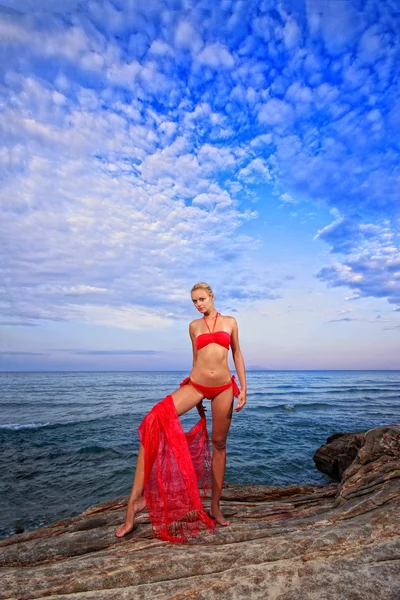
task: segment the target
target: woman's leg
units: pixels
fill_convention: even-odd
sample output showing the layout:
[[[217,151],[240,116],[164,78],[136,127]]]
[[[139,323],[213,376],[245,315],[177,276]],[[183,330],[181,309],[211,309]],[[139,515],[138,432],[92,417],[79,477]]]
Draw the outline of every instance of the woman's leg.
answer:
[[[132,530],[136,514],[144,509],[146,505],[143,493],[144,469],[144,449],[141,443],[140,445],[133,483],[130,495],[128,500],[125,519],[124,523],[119,526],[116,531],[116,537],[122,537]]]
[[[122,537],[131,531],[133,527],[136,514],[145,508],[145,500],[143,495],[144,487],[144,447],[140,444],[133,484],[127,506],[125,522],[116,529],[116,537]],[[173,398],[176,410],[179,416],[185,413],[198,404],[202,398],[202,394],[190,385],[185,385],[171,394]]]
[[[226,521],[220,509],[220,498],[222,490],[226,464],[226,442],[232,418],[233,402],[233,392],[231,387],[214,398],[211,403],[212,415],[212,444],[213,448],[212,463],[212,486],[211,513],[218,523],[225,526],[230,524]]]

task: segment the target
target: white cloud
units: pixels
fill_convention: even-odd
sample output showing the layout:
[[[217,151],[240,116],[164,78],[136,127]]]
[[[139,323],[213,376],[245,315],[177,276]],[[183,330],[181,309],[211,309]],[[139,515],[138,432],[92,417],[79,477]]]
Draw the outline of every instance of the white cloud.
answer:
[[[293,120],[293,110],[287,103],[277,98],[273,98],[262,105],[258,113],[258,118],[261,124],[271,126],[282,125],[289,127]]]
[[[299,82],[295,82],[290,85],[285,95],[287,100],[293,103],[309,103],[313,101],[313,95],[311,89],[306,86],[302,86]]]
[[[213,174],[213,173],[231,169],[235,166],[236,159],[233,153],[229,148],[219,147],[207,143],[202,146],[197,154],[198,161],[203,173],[207,175]]]
[[[35,289],[44,293],[56,294],[69,295],[78,295],[101,294],[108,293],[108,289],[104,288],[87,285],[75,285],[69,286],[57,285],[45,284],[40,286]],[[35,291],[33,289],[25,288],[24,291],[28,293],[31,291]]]
[[[280,199],[283,203],[288,204],[298,204],[298,200],[294,199],[291,195],[287,193],[284,193],[280,195]]]
[[[362,13],[357,10],[357,5],[346,1],[328,0],[307,0],[307,14],[308,22],[312,35],[324,42],[327,51],[332,55],[337,56],[358,38],[364,27],[364,21]]]
[[[41,0],[40,7],[40,11],[44,13],[67,13],[76,9],[78,4],[79,0],[66,0],[60,5],[52,0]],[[23,14],[26,13],[37,13],[38,8],[36,0],[2,0],[2,7],[8,7]]]
[[[226,47],[220,43],[216,43],[205,46],[200,53],[197,58],[198,62],[204,65],[214,69],[224,68],[228,69],[232,69],[235,63],[234,59],[232,55]]]
[[[194,198],[192,204],[195,206],[205,207],[209,208],[213,207],[218,208],[226,208],[232,205],[232,200],[230,196],[227,191],[223,191],[221,190],[219,194],[215,193],[206,193],[200,194]]]
[[[268,167],[263,160],[259,158],[255,158],[244,168],[239,171],[238,175],[239,179],[242,179],[248,183],[259,183],[264,180],[265,181],[271,181],[271,177],[270,172]]]
[[[284,42],[289,51],[291,50],[299,45],[301,38],[301,31],[295,20],[290,17],[287,20],[283,30],[283,36]]]
[[[331,246],[333,252],[339,255],[339,259],[319,270],[318,277],[332,286],[347,286],[356,293],[346,300],[352,300],[364,296],[380,298],[386,298],[390,304],[400,305],[400,244],[396,239],[396,232],[392,230],[389,223],[373,224],[358,223],[354,220],[339,219],[319,232],[318,237],[328,242]]]
[[[380,29],[375,25],[368,28],[362,35],[359,42],[357,58],[362,63],[369,64],[374,63],[381,58],[385,50],[381,43],[382,32],[378,30]]]
[[[123,63],[117,62],[109,66],[107,70],[107,78],[110,83],[119,85],[123,85],[127,87],[133,86],[142,70],[142,68],[137,61],[132,61],[128,63]]]
[[[189,50],[193,52],[194,54],[199,52],[203,45],[201,38],[194,25],[187,20],[183,20],[178,23],[176,28],[175,35],[175,42],[176,46],[180,48]]]
[[[161,40],[157,40],[153,41],[149,49],[149,53],[158,56],[162,57],[170,55],[172,55],[172,50],[170,46],[166,43]]]
[[[272,142],[272,134],[263,134],[256,137],[251,140],[250,145],[255,147],[261,149],[266,146],[270,146]]]
[[[71,305],[66,307],[70,312],[70,314],[75,312],[75,316],[74,320],[85,323],[85,322],[112,327],[118,327],[123,329],[142,330],[146,331],[154,329],[163,329],[172,325],[172,319],[166,318],[162,311],[157,311],[135,305],[135,306],[116,307],[108,305],[92,305],[88,304],[82,305]]]

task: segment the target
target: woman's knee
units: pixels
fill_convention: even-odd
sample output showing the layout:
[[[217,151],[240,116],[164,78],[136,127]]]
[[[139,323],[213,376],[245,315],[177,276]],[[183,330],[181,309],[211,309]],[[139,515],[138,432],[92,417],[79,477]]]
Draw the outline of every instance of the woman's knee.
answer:
[[[212,445],[214,449],[219,450],[225,450],[226,448],[226,443],[227,437],[225,436],[214,436],[216,435],[212,436]]]

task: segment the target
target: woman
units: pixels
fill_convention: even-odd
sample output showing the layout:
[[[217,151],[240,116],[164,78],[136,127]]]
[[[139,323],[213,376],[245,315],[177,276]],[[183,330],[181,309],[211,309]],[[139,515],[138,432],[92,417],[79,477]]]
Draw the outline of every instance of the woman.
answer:
[[[190,322],[189,332],[193,347],[193,366],[189,377],[182,382],[179,388],[155,406],[145,418],[138,431],[141,441],[132,489],[128,502],[125,521],[116,531],[116,537],[122,537],[132,530],[136,514],[147,506],[154,531],[153,508],[158,509],[159,519],[166,518],[168,495],[172,496],[168,527],[156,527],[159,537],[173,541],[186,541],[188,536],[172,537],[169,525],[174,510],[180,502],[186,505],[179,515],[188,510],[184,517],[175,520],[184,523],[194,533],[199,530],[193,524],[189,526],[188,521],[199,521],[211,530],[216,523],[225,526],[230,525],[220,510],[220,500],[226,465],[226,441],[231,421],[234,395],[239,398],[234,412],[239,412],[246,404],[246,382],[244,362],[239,346],[237,322],[233,317],[223,316],[215,310],[214,295],[209,285],[203,282],[193,286],[191,293],[193,303],[203,317]],[[213,450],[211,466],[212,482],[211,511],[205,516],[198,491],[199,463],[195,458],[201,440],[208,442],[202,398],[211,399],[212,425],[212,442]],[[178,417],[195,406],[203,420],[203,428],[196,426],[187,435],[187,440],[182,439],[183,434]],[[239,392],[235,377],[231,377],[228,365],[228,353],[230,345],[241,387]],[[171,473],[183,482],[179,492],[175,493]],[[182,500],[182,485],[189,486],[188,497]],[[161,459],[158,454],[162,451],[166,453]],[[193,520],[186,516],[190,514],[195,515]],[[193,451],[193,443],[198,445]]]

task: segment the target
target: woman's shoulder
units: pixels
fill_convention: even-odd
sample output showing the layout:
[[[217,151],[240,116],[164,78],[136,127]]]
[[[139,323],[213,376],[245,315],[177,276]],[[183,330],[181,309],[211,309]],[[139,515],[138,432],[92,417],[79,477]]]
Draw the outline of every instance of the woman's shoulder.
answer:
[[[191,329],[196,328],[197,324],[198,326],[202,320],[200,317],[199,319],[195,319],[190,322],[189,325],[189,329]]]
[[[236,322],[236,319],[233,317],[232,316],[219,313],[220,316],[224,319],[231,320],[232,322]]]
[[[237,326],[237,323],[235,318],[229,315],[226,315],[220,314],[226,324],[229,325],[233,330],[233,327]]]

